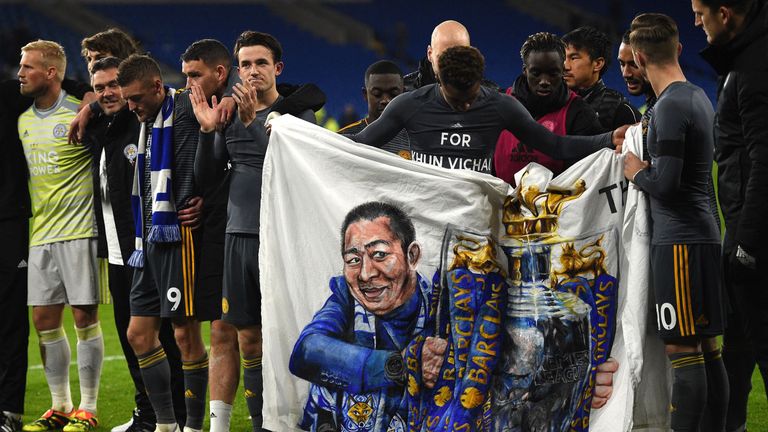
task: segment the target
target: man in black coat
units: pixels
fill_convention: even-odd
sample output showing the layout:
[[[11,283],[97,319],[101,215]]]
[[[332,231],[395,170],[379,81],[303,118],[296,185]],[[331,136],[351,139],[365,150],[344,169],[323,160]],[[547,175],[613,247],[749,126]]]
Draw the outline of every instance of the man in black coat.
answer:
[[[724,337],[723,355],[730,382],[730,400],[726,430],[731,431],[744,430],[746,423],[746,408],[755,362],[760,369],[764,382],[768,384],[768,307],[768,275],[758,270],[768,262],[768,228],[764,221],[768,208],[768,103],[768,62],[764,54],[768,51],[768,7],[763,0],[691,0],[696,24],[705,31],[709,45],[701,54],[719,75],[717,114],[715,125],[715,159],[719,169],[718,192],[726,229],[723,251],[726,262],[725,277],[732,310]]]

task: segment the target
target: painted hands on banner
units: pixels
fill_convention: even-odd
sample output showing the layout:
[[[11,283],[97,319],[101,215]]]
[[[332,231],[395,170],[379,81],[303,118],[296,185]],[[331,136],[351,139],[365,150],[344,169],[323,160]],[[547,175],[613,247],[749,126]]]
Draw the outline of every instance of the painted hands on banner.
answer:
[[[449,342],[445,339],[434,337],[426,337],[422,351],[422,377],[424,386],[429,389],[433,388],[436,382],[443,363],[444,355]]]

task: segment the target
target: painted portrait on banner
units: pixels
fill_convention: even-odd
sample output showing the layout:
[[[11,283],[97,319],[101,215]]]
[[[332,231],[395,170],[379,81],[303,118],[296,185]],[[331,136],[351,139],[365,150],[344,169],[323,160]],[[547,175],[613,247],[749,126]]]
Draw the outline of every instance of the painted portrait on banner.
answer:
[[[519,174],[517,189],[492,176],[466,171],[453,171],[415,163],[285,119],[273,124],[273,135],[265,167],[260,258],[263,293],[265,356],[264,427],[271,430],[377,432],[589,430],[596,426],[590,408],[596,366],[615,353],[628,367],[619,375],[620,405],[631,399],[632,388],[625,387],[636,368],[628,359],[617,314],[620,306],[620,274],[627,272],[625,218],[626,188],[620,163],[608,152],[591,156],[554,179],[549,171],[535,163]],[[598,414],[597,430],[616,430],[612,425],[627,424],[631,410],[613,418]]]

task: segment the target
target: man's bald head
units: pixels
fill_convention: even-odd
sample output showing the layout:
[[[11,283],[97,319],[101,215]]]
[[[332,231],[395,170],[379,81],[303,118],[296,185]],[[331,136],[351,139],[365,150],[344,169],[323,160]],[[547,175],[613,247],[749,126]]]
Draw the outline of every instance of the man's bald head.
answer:
[[[466,27],[459,22],[453,20],[449,20],[441,23],[434,28],[431,38],[430,44],[427,48],[427,56],[432,65],[435,76],[438,76],[438,57],[448,48],[456,46],[470,46],[470,37]]]

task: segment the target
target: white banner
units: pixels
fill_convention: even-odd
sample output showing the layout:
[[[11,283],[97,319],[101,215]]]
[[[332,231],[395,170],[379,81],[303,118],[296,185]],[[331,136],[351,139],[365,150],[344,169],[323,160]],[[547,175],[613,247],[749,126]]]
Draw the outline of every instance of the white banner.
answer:
[[[262,296],[264,400],[264,428],[275,431],[299,430],[310,383],[290,374],[289,361],[299,334],[330,296],[329,280],[343,274],[341,225],[350,209],[365,202],[381,201],[393,204],[403,210],[412,220],[421,249],[418,273],[430,280],[440,261],[441,244],[446,226],[452,224],[480,232],[491,232],[499,238],[505,233],[501,218],[505,198],[514,192],[510,186],[495,177],[470,171],[444,169],[402,159],[387,152],[354,142],[344,137],[289,116],[283,116],[273,121],[263,180],[259,258]],[[543,179],[542,187],[569,188],[579,179],[588,185],[580,197],[565,204],[559,222],[559,234],[564,237],[581,238],[591,234],[614,230],[619,241],[615,258],[619,264],[619,299],[615,338],[611,354],[621,365],[614,379],[613,396],[606,406],[592,412],[590,430],[612,432],[632,429],[633,422],[650,430],[666,423],[666,382],[651,371],[643,375],[643,361],[651,362],[662,370],[666,360],[658,342],[647,344],[645,340],[656,341],[652,328],[648,329],[648,253],[649,235],[646,203],[639,192],[624,179],[622,159],[609,150],[603,150],[584,159],[547,184],[548,177],[541,166],[529,166],[532,178]],[[639,127],[628,131],[627,146],[639,155]],[[637,389],[642,375],[651,390]],[[636,393],[644,398],[634,408]],[[653,355],[643,352],[652,346]]]

